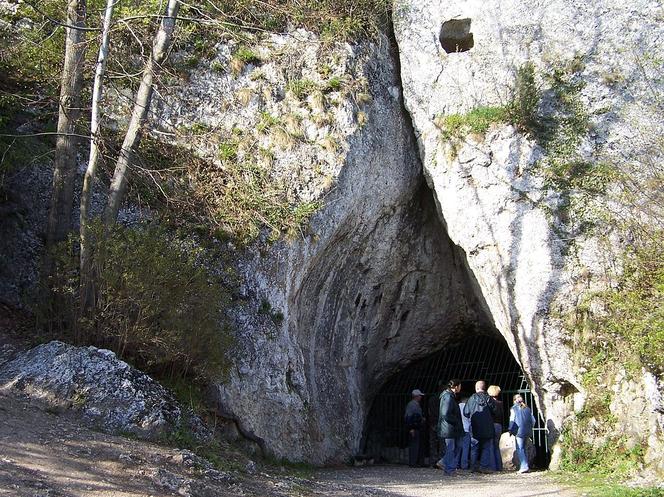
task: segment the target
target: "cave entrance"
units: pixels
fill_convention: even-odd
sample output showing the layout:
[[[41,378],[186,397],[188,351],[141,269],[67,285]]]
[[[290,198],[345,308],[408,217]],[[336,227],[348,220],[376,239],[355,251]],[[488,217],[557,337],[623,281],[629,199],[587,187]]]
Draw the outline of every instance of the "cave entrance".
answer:
[[[440,380],[446,382],[452,378],[462,379],[462,391],[459,398],[468,397],[474,393],[474,385],[477,380],[484,379],[490,384],[500,385],[506,423],[514,394],[521,393],[532,410],[537,421],[532,436],[536,452],[535,467],[547,468],[550,456],[545,423],[538,411],[530,387],[522,370],[504,341],[490,336],[475,336],[446,347],[424,358],[409,365],[389,379],[375,397],[366,422],[365,454],[370,454],[385,462],[404,464],[408,463],[408,437],[404,422],[404,411],[412,390],[418,388],[427,394],[422,404],[425,415],[428,411],[428,400],[434,398],[429,394],[434,393]],[[429,453],[429,430],[423,430],[423,445],[425,456]]]

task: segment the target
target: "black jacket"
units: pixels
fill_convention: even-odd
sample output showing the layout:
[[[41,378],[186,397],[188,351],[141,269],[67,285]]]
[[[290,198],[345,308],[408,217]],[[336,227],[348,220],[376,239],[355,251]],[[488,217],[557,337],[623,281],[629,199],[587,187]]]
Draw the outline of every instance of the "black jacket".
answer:
[[[479,392],[472,395],[464,407],[464,416],[471,418],[472,434],[473,438],[478,439],[494,438],[493,416],[496,411],[496,407],[494,399],[489,396],[486,392]]]
[[[496,407],[493,417],[493,420],[494,424],[499,424],[504,428],[505,425],[504,420],[504,411],[503,402],[494,398],[494,400]]]
[[[451,390],[447,389],[441,394],[440,399],[438,434],[440,439],[449,438],[455,438],[464,436],[464,430],[460,410],[454,394]]]

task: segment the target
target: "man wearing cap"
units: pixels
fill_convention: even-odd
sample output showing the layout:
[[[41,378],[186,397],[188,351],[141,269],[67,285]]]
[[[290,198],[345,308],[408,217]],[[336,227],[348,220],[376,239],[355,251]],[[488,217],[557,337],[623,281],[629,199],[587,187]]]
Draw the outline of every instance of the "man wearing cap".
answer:
[[[421,402],[424,395],[418,388],[411,392],[412,400],[406,405],[405,416],[405,424],[408,431],[409,443],[409,467],[416,467],[420,465],[420,449],[421,431],[425,422],[421,405]]]

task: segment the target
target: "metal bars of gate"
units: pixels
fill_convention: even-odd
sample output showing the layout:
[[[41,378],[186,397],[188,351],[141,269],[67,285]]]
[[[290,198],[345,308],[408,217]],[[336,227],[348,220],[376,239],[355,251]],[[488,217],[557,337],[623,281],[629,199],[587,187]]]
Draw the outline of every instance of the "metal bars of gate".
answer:
[[[526,404],[530,407],[536,420],[536,422],[533,428],[532,437],[533,443],[539,452],[549,453],[548,432],[544,418],[540,414],[536,404],[534,396],[525,376],[521,374],[521,386],[516,390],[506,390],[502,392],[505,394],[505,400],[508,401],[511,408],[512,399],[513,395],[518,393],[522,395]]]
[[[468,382],[474,382],[480,378],[501,386],[507,414],[511,401],[509,394],[517,392],[529,395],[529,405],[533,406],[532,395],[520,367],[512,355],[504,341],[487,336],[474,336],[454,346],[447,347],[409,366],[386,383],[374,400],[367,424],[367,450],[376,438],[381,439],[380,446],[385,449],[390,448],[391,459],[401,459],[394,456],[402,453],[401,448],[405,447],[407,440],[403,417],[406,403],[410,400],[409,391],[418,388],[430,394],[436,391],[437,383],[441,380],[446,381],[454,377],[464,381],[466,389],[471,386]],[[533,407],[538,423],[533,434],[534,442],[548,450],[546,443],[546,429]]]

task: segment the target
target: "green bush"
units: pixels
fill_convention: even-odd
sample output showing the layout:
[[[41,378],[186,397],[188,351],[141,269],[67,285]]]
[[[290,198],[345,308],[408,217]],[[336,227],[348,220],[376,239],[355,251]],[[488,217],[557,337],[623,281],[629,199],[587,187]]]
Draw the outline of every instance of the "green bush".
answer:
[[[632,249],[622,256],[623,270],[616,287],[590,295],[566,322],[570,334],[578,365],[586,370],[581,379],[587,395],[585,408],[567,425],[563,440],[562,469],[572,472],[601,474],[612,480],[620,481],[636,473],[643,462],[643,440],[629,440],[614,434],[619,427],[618,421],[610,410],[612,392],[605,386],[615,383],[618,373],[640,377],[643,367],[658,376],[664,372],[664,311],[661,304],[664,298],[664,258],[661,252],[664,233],[653,231],[651,236],[635,240]],[[591,444],[587,434],[599,432],[604,441],[601,445]]]
[[[664,373],[664,303],[664,256],[661,249],[664,244],[664,233],[659,232],[643,245],[636,247],[626,256],[624,270],[617,289],[607,291],[599,295],[599,300],[603,303],[604,316],[594,318],[591,324],[595,340],[608,339],[615,349],[612,354],[620,357],[621,362],[637,370],[644,366],[655,374]],[[635,354],[639,359],[635,365],[629,354]]]
[[[94,230],[94,245],[93,250],[96,297],[94,307],[82,316],[79,304],[78,258],[73,240],[59,246],[56,255],[56,268],[46,286],[51,292],[38,314],[42,321],[79,342],[110,348],[138,367],[158,375],[184,376],[202,379],[218,379],[224,375],[229,366],[228,353],[233,344],[232,335],[222,311],[228,300],[228,292],[206,270],[198,252],[187,248],[162,228],[151,226],[141,226],[133,229],[118,226],[106,234],[98,225]]]
[[[537,136],[541,130],[542,125],[539,113],[539,108],[541,97],[541,91],[536,82],[535,73],[535,68],[532,62],[528,62],[517,69],[515,81],[510,102],[507,107],[507,113],[510,121],[520,130]]]
[[[632,475],[639,467],[643,459],[643,450],[641,446],[637,445],[631,449],[626,448],[625,440],[620,439],[607,441],[600,446],[596,447],[584,440],[581,433],[579,437],[574,437],[572,443],[566,444],[561,466],[561,470],[582,473],[602,474],[616,478],[623,478]]]

